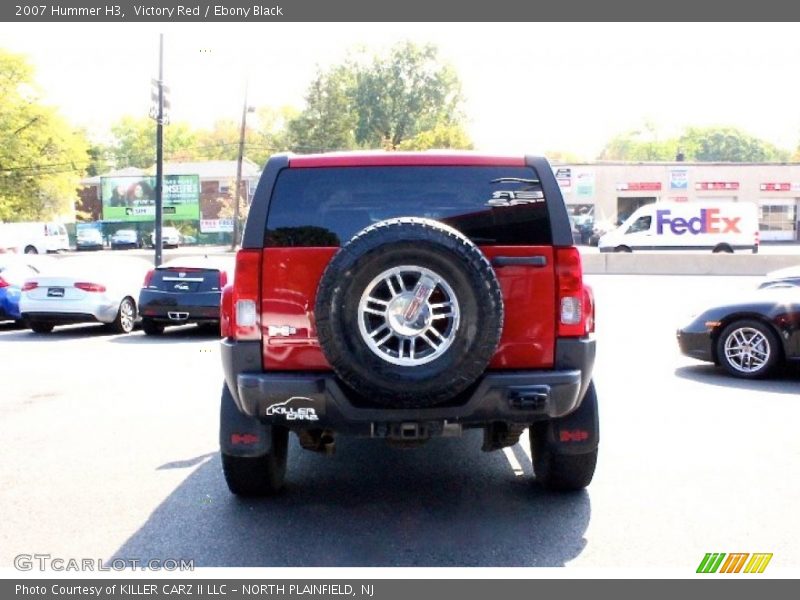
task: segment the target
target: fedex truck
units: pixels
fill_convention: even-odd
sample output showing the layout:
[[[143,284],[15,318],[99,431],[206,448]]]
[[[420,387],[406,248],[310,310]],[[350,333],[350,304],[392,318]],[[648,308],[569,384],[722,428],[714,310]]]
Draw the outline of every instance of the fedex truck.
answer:
[[[69,241],[67,232],[63,224],[54,222],[25,222],[23,223],[0,223],[0,252],[7,252],[31,254],[42,254],[69,250]]]
[[[715,202],[699,201],[677,203],[663,202],[642,206],[617,228],[601,237],[598,244],[600,252],[622,252],[676,250],[704,250],[729,253],[743,250],[758,253],[759,237],[758,210],[755,204],[742,202]]]

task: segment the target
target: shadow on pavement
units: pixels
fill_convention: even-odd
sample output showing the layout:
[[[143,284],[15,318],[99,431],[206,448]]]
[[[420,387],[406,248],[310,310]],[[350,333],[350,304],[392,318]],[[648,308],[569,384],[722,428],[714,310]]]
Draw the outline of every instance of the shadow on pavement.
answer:
[[[680,378],[710,385],[760,392],[767,392],[794,395],[800,393],[800,379],[797,368],[790,366],[778,371],[776,375],[768,379],[758,380],[749,380],[736,378],[727,374],[720,368],[709,365],[696,365],[680,367],[675,370],[675,375]]]
[[[0,328],[0,342],[34,342],[38,343],[63,341],[89,337],[101,337],[124,336],[113,331],[104,324],[100,323],[88,323],[88,324],[57,326],[49,333],[35,333],[31,329],[7,327]]]
[[[146,335],[140,329],[127,336],[120,336],[111,340],[113,343],[130,344],[167,344],[182,341],[216,341],[220,339],[218,333],[195,325],[181,325],[183,326],[167,327],[161,335]]]
[[[512,451],[523,471],[517,476],[504,452],[482,453],[480,432],[471,432],[460,439],[434,439],[421,449],[409,450],[394,449],[377,440],[340,438],[334,458],[302,451],[292,437],[286,490],[275,498],[253,500],[236,498],[229,493],[223,479],[218,452],[200,466],[153,512],[147,522],[119,548],[114,557],[140,560],[174,558],[193,559],[196,567],[368,566],[562,566],[582,553],[591,512],[589,493],[551,494],[534,485],[530,462],[518,445]],[[162,468],[196,464],[203,456],[170,462]]]

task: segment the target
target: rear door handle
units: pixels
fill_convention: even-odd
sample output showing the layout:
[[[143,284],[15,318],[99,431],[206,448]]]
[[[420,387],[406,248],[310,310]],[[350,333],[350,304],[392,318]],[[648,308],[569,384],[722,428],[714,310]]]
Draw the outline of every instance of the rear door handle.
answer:
[[[539,268],[547,266],[547,257],[542,255],[536,255],[534,256],[497,256],[492,259],[491,262],[494,267],[515,266],[530,266]]]

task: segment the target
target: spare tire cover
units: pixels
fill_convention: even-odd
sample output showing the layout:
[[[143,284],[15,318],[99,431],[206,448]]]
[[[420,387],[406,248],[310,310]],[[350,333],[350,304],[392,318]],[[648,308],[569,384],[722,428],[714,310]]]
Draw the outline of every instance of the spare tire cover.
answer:
[[[365,399],[378,404],[395,407],[426,407],[443,403],[465,390],[484,372],[496,350],[502,333],[503,305],[501,289],[491,264],[476,245],[455,229],[436,221],[417,218],[395,218],[376,223],[357,234],[337,252],[323,273],[317,292],[315,311],[317,334],[323,353],[340,379]]]

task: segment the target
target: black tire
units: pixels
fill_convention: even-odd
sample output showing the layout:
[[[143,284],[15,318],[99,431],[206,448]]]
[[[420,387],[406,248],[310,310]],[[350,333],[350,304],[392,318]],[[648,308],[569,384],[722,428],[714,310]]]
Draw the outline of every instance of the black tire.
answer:
[[[142,318],[142,328],[145,334],[152,336],[157,336],[163,334],[165,328],[164,324],[158,322],[148,318]]]
[[[534,448],[534,440],[532,438],[531,443],[534,472],[538,483],[547,489],[554,491],[580,491],[589,485],[594,475],[598,453],[597,448],[589,453],[572,455],[564,454],[557,454],[551,451],[544,444]]]
[[[29,255],[34,254],[38,254],[38,251],[35,246],[29,245],[30,246],[26,246],[24,250],[24,254],[28,254]]]
[[[110,325],[111,330],[117,333],[124,334],[130,333],[134,328],[137,314],[135,301],[129,297],[125,297],[121,302],[115,319]],[[130,309],[130,314],[126,311]]]
[[[503,326],[503,303],[501,290],[492,266],[476,245],[455,229],[433,220],[410,218],[399,218],[384,221],[366,228],[344,245],[331,261],[323,274],[317,293],[315,312],[318,339],[325,356],[341,380],[360,395],[379,404],[396,407],[427,407],[447,401],[467,388],[484,372],[498,345]],[[423,364],[403,365],[394,363],[369,347],[360,329],[359,303],[365,290],[384,272],[398,266],[427,269],[446,281],[457,301],[460,318],[447,335],[449,343],[440,355]],[[433,309],[426,308],[416,314],[431,324]],[[410,344],[420,344],[421,352],[430,351],[417,339]],[[402,344],[397,352],[402,360]]]
[[[720,253],[733,254],[734,252],[731,246],[727,244],[718,244],[711,252],[715,254]]]
[[[272,446],[270,453],[260,457],[241,457],[221,453],[223,473],[229,490],[234,494],[241,496],[265,496],[272,495],[280,491],[284,487],[288,450],[288,429],[277,426],[271,426]]]
[[[36,333],[43,334],[49,333],[54,329],[54,324],[50,322],[42,321],[29,320],[28,325],[32,331]]]
[[[613,250],[617,253],[632,253],[632,249],[630,247],[623,245],[619,245],[621,246],[618,246]]]
[[[597,396],[594,383],[590,382],[582,402],[576,412],[561,418],[573,423],[583,421],[583,427],[590,428],[591,439],[595,440],[595,446],[593,450],[581,453],[562,453],[554,451],[551,445],[552,428],[553,422],[546,421],[534,423],[529,430],[532,461],[536,483],[550,490],[557,491],[578,491],[588,486],[594,475],[598,453],[597,444],[599,437],[599,425],[597,419]]]
[[[772,328],[765,323],[754,319],[742,319],[729,324],[722,330],[717,339],[715,349],[718,363],[728,374],[745,379],[758,379],[766,377],[773,373],[778,365],[782,361],[783,351],[779,338]],[[749,364],[746,355],[738,359],[734,357],[729,357],[726,351],[726,344],[730,337],[732,345],[737,342],[734,336],[736,332],[744,333],[745,337],[753,332],[758,332],[762,337],[760,343],[756,343],[749,353],[751,357]],[[753,362],[763,362],[760,366],[754,369]],[[767,355],[765,360],[761,354],[766,350]]]

